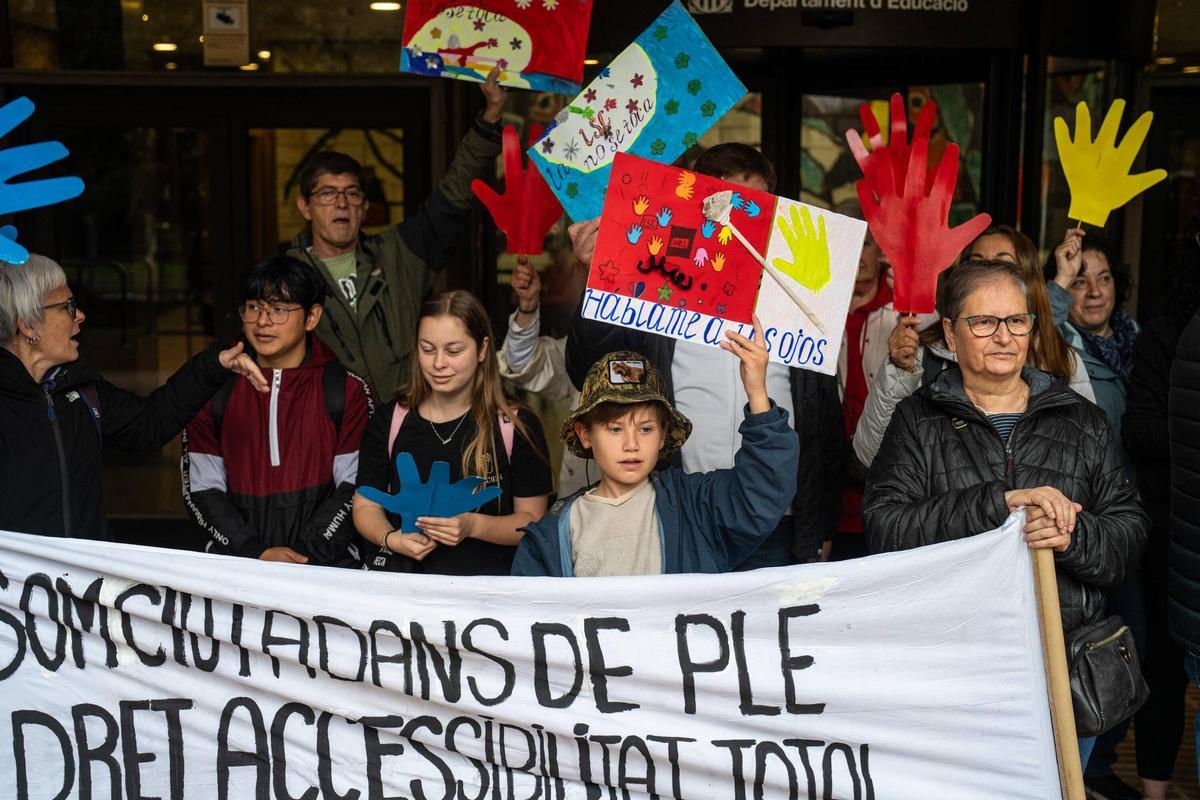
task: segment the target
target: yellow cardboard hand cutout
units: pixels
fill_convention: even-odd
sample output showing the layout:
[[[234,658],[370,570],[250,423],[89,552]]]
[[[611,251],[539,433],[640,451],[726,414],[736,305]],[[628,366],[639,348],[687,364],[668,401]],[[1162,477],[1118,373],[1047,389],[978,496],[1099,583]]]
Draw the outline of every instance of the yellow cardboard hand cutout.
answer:
[[[1057,117],[1054,121],[1055,137],[1059,155],[1070,190],[1071,202],[1068,217],[1100,227],[1104,226],[1111,211],[1124,205],[1137,195],[1167,177],[1166,170],[1160,169],[1130,175],[1130,169],[1148,133],[1154,113],[1147,111],[1134,122],[1118,146],[1116,139],[1125,104],[1124,100],[1117,98],[1107,112],[1095,139],[1091,139],[1092,126],[1088,106],[1082,101],[1076,108],[1075,136],[1072,141],[1065,118]]]

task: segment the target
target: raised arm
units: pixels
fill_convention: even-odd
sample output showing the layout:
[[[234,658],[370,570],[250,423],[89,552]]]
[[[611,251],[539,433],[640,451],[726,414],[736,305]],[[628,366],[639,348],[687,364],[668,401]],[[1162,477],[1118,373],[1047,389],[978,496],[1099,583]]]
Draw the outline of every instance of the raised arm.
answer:
[[[471,182],[482,175],[501,152],[500,116],[507,98],[507,92],[497,81],[498,71],[494,69],[487,82],[481,85],[486,101],[486,106],[459,145],[449,169],[439,184],[414,215],[385,232],[384,237],[395,236],[422,262],[430,269],[436,271],[442,268],[445,255],[462,237],[467,214],[474,197],[470,187]]]

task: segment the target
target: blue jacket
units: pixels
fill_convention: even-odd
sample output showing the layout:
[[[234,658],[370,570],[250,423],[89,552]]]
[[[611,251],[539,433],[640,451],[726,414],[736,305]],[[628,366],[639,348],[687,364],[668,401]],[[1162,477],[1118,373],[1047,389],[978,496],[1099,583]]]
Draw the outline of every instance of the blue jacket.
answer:
[[[747,415],[739,429],[743,439],[733,468],[686,475],[681,469],[669,469],[652,476],[658,518],[663,574],[729,572],[749,555],[765,537],[776,528],[795,495],[799,454],[798,435],[789,427],[787,412],[773,405],[768,412]],[[512,567],[512,575],[574,577],[570,524],[570,501],[557,513],[528,526],[519,546]]]
[[[1072,299],[1071,294],[1053,281],[1047,281],[1049,296],[1059,330],[1065,340],[1080,356],[1085,366],[1092,385],[1097,404],[1105,413],[1113,432],[1115,441],[1121,442],[1121,423],[1126,403],[1126,382],[1121,375],[1088,351],[1078,330],[1066,318]]]

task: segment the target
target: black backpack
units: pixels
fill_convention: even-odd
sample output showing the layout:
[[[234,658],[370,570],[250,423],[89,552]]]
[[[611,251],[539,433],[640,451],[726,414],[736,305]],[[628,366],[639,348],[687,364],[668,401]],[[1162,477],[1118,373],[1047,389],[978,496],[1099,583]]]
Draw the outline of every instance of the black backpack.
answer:
[[[326,411],[334,425],[335,433],[339,434],[344,410],[345,398],[345,381],[348,373],[339,361],[328,361],[323,368],[323,392]],[[232,375],[211,398],[211,414],[215,440],[220,441],[225,409],[240,376]]]

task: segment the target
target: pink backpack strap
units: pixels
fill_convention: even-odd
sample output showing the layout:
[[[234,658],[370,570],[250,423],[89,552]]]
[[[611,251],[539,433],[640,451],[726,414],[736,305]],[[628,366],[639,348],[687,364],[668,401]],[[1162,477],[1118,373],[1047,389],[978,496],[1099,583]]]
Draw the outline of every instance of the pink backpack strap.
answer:
[[[397,404],[394,408],[389,428],[387,453],[390,457],[396,439],[409,410],[408,408]],[[511,459],[514,445],[515,427],[510,417],[501,411],[498,416],[502,438],[507,457]]]
[[[409,409],[397,403],[394,407],[389,429],[387,453],[389,460],[396,439]]]
[[[509,415],[501,411],[498,415],[502,437],[507,458],[510,462],[511,460],[514,445],[515,427]]]

